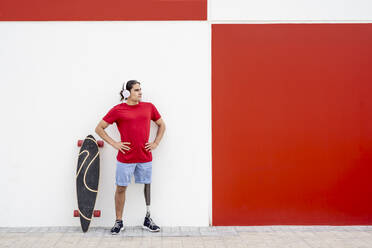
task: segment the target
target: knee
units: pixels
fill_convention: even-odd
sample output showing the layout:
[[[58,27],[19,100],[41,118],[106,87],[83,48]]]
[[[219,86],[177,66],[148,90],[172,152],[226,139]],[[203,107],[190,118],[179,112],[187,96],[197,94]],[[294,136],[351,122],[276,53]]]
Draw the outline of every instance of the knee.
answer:
[[[126,191],[127,187],[128,186],[117,186],[116,191],[118,193],[124,193]]]

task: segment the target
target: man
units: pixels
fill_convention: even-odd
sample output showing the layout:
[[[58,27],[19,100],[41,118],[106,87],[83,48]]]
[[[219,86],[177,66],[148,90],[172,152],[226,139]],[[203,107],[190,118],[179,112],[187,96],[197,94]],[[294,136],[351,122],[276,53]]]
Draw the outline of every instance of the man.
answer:
[[[144,184],[144,193],[147,210],[143,225],[143,228],[153,232],[159,231],[160,227],[156,225],[150,217],[150,190],[152,171],[152,150],[156,149],[160,142],[165,131],[165,124],[155,106],[149,102],[141,102],[142,94],[140,84],[137,80],[129,80],[120,93],[122,100],[125,98],[126,102],[116,105],[104,116],[95,129],[96,133],[104,140],[118,150],[116,166],[116,186],[115,199],[116,221],[110,233],[117,234],[124,229],[122,218],[125,199],[125,195],[127,187],[131,181],[132,176],[134,175],[136,183]],[[113,124],[115,122],[120,133],[121,141],[117,142],[107,135],[104,130],[109,124]],[[152,119],[158,126],[157,136],[153,142],[148,142],[150,130],[150,123]],[[125,92],[128,97],[124,97]]]

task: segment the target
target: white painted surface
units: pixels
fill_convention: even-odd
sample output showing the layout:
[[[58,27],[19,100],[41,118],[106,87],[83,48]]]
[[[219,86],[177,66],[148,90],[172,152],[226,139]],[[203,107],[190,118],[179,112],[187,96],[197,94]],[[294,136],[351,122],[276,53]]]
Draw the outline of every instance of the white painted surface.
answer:
[[[299,20],[310,21],[318,20],[322,21],[331,20],[343,20],[347,21],[360,20],[372,20],[372,1],[364,0],[280,0],[262,0],[258,1],[236,0],[208,0],[209,8],[208,6],[209,11],[208,15],[210,20],[215,21],[222,20],[238,20],[265,21],[269,20],[274,21],[288,21]]]
[[[211,211],[211,130],[210,25],[206,22],[0,22],[0,92],[2,141],[0,145],[1,158],[0,191],[0,226],[56,226],[79,225],[79,218],[72,218],[73,210],[77,208],[75,182],[78,149],[76,142],[91,133],[98,138],[94,131],[97,124],[111,107],[119,103],[119,92],[123,82],[133,78],[142,82],[143,100],[152,102],[158,109],[168,128],[158,148],[153,151],[153,174],[151,211],[153,219],[161,226],[209,226]],[[96,207],[102,211],[102,217],[93,220],[91,226],[111,226],[115,218],[114,199],[116,150],[107,144],[101,151],[101,170],[99,190]],[[125,225],[141,225],[145,214],[145,203],[142,184],[131,184],[127,191],[127,198],[124,210]],[[115,124],[105,129],[110,136],[119,141],[119,134]],[[156,136],[156,124],[152,123],[150,141]]]

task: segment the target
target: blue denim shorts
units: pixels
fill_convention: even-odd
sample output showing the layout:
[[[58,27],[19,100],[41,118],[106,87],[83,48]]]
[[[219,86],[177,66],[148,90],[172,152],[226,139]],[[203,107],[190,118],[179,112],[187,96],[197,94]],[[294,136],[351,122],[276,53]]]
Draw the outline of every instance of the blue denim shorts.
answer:
[[[135,179],[135,183],[148,184],[152,183],[151,182],[152,176],[152,161],[143,163],[124,163],[117,161],[116,164],[116,185],[121,186],[127,186],[131,183],[131,179],[134,174]]]

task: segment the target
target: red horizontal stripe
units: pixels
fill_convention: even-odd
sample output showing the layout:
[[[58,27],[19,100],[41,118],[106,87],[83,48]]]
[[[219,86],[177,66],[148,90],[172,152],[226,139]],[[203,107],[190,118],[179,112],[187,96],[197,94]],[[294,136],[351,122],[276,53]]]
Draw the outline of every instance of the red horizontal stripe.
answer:
[[[5,0],[0,2],[0,21],[81,21],[126,20],[207,20],[207,0],[114,0],[59,0]]]

